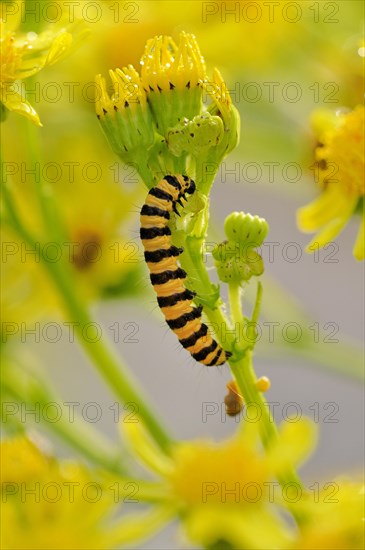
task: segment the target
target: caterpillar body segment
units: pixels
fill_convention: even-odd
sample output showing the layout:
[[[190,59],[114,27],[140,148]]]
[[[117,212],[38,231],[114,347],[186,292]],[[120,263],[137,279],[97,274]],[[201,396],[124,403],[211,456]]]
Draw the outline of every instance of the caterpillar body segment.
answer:
[[[201,322],[202,306],[196,307],[192,305],[195,293],[185,287],[186,272],[178,265],[178,257],[184,250],[171,244],[171,232],[168,226],[171,212],[179,213],[176,208],[177,203],[182,206],[187,194],[193,194],[195,190],[195,183],[189,177],[181,175],[166,175],[155,187],[150,190],[141,211],[140,222],[141,222],[140,235],[144,248],[144,257],[150,272],[151,282],[157,295],[157,300],[168,325],[178,338],[181,344],[192,356],[195,360],[207,366],[219,366],[226,362],[231,353],[224,351],[221,347],[212,337],[207,325]]]

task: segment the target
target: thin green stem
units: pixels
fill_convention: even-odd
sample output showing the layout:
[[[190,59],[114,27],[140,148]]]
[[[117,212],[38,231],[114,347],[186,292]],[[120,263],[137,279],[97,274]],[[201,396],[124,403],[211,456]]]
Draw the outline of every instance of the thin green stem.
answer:
[[[263,291],[262,283],[258,280],[257,287],[256,298],[252,314],[251,320],[252,324],[256,325],[258,321],[261,308]]]
[[[4,202],[4,205],[7,211],[8,217],[8,222],[18,234],[28,242],[33,242],[33,238],[29,232],[25,228],[18,216],[11,198],[7,181],[2,186],[2,194]]]
[[[128,499],[131,495],[133,487],[138,488],[138,494],[136,491],[136,495],[138,498],[138,502],[160,504],[165,503],[170,498],[171,500],[171,491],[169,486],[158,481],[149,481],[132,477],[131,475],[125,476],[120,476],[125,479],[126,483],[122,485],[119,480],[114,487],[109,485],[109,489],[113,489],[118,490],[119,501],[127,502],[133,502],[133,498],[129,501]]]
[[[276,425],[264,396],[257,388],[256,383],[256,376],[254,371],[252,359],[253,355],[252,349],[247,349],[244,355],[239,361],[229,362],[231,370],[235,378],[244,398],[246,405],[253,403],[260,412],[260,429],[261,439],[265,448],[269,449],[271,445],[278,440],[278,433]],[[243,322],[243,317],[241,305],[241,297],[240,288],[237,283],[229,284],[229,294],[230,308],[233,324],[238,323],[242,328]],[[257,294],[251,322],[256,323],[258,319],[262,297],[262,286],[259,281],[257,289]],[[293,470],[288,472],[281,478],[281,483],[285,484],[293,481],[301,487],[301,482],[295,471]]]
[[[262,393],[256,388],[256,377],[252,362],[252,352],[248,350],[244,357],[237,362],[229,364],[238,386],[244,397],[246,406],[254,404],[260,415],[259,426],[261,438],[264,448],[268,450],[277,442],[279,437],[277,427],[273,418],[270,412],[268,404]],[[279,482],[283,488],[288,484],[294,484],[304,492],[302,483],[294,468],[288,468],[285,473],[278,477]],[[295,510],[291,510],[298,523],[302,523],[303,519]]]
[[[34,178],[34,188],[37,197],[45,231],[47,238],[51,238],[58,242],[62,242],[66,235],[65,229],[61,220],[55,200],[53,189],[49,183],[45,183],[42,176],[44,166],[44,162],[40,140],[40,132],[43,130],[28,122],[30,121],[24,119],[26,142],[27,161],[29,166],[36,170],[36,174]],[[36,168],[37,164],[39,167],[38,174]]]
[[[35,246],[34,238],[28,230],[24,225],[21,219],[20,219],[16,210],[16,207],[12,197],[11,182],[8,175],[7,178],[2,180],[2,194],[4,202],[8,217],[8,221],[16,232],[27,242]],[[1,150],[0,148],[0,163],[2,166]]]
[[[219,289],[212,284],[205,268],[202,271],[201,266],[204,265],[202,259],[202,246],[203,240],[188,237],[185,242],[185,252],[180,258],[182,267],[186,270],[193,282],[194,289],[198,296],[200,301],[206,306],[204,311],[215,331],[220,332],[223,326],[228,327],[230,326],[220,307]]]
[[[48,423],[41,414],[43,427],[48,431],[51,436],[55,435],[59,439],[75,450],[92,463],[112,473],[120,475],[127,475],[123,466],[120,454],[112,444],[101,434],[75,414],[72,422],[66,420],[70,414],[70,410],[63,406],[62,401],[53,399],[53,401],[43,401],[45,407],[50,403],[56,403],[60,416],[57,422]],[[33,404],[35,410],[42,404],[39,401]],[[19,403],[25,403],[26,402],[18,396]],[[28,406],[31,403],[27,402]]]
[[[93,360],[94,364],[115,395],[124,403],[135,403],[138,409],[137,413],[156,442],[165,452],[169,452],[171,440],[167,433],[148,405],[148,400],[137,383],[122,363],[121,359],[117,356],[109,342],[104,338],[96,341],[92,341],[84,336],[84,329],[96,324],[83,303],[80,299],[72,282],[72,274],[65,262],[49,262],[46,257],[42,254],[43,265],[51,277],[64,302],[66,316],[74,325],[80,344],[88,356]],[[27,244],[35,249],[35,242],[30,233],[25,229],[18,216],[9,188],[6,188],[5,197],[9,217],[13,220],[14,227]],[[40,203],[46,234],[53,234],[51,206],[40,180],[36,186]]]
[[[142,390],[123,364],[105,337],[92,342],[90,338],[86,339],[84,334],[85,328],[93,326],[95,322],[86,309],[75,294],[71,278],[59,264],[46,262],[45,264],[63,298],[69,319],[75,324],[75,331],[79,338],[79,342],[86,353],[90,357],[100,373],[118,399],[125,403],[134,403],[137,408],[136,413],[144,423],[156,442],[165,452],[169,451],[171,441],[160,422],[155,416],[148,404],[148,400]]]
[[[69,410],[64,408],[59,402],[58,404],[63,409],[61,419],[56,423],[51,423],[44,422],[44,425],[51,434],[56,434],[60,439],[80,453],[92,462],[102,468],[119,475],[127,474],[123,466],[120,453],[117,450],[100,432],[94,429],[78,416],[76,414],[72,423],[66,420]]]
[[[27,406],[32,419],[34,413],[34,421],[37,421],[37,416],[39,411],[39,418],[43,425],[50,433],[55,435],[95,464],[120,475],[125,474],[125,470],[122,464],[120,454],[107,438],[91,425],[86,423],[79,415],[65,406],[62,399],[54,391],[44,379],[40,379],[28,368],[17,364],[11,359],[7,361],[5,354],[1,380],[4,408],[9,398],[14,408],[14,403]],[[45,415],[40,412],[45,411],[49,404],[56,404],[58,413],[57,421],[48,422]],[[10,420],[18,418],[11,416]],[[20,428],[25,427],[20,422]]]
[[[261,414],[259,427],[261,439],[265,449],[269,449],[278,439],[278,431],[275,423],[263,394],[256,387],[256,377],[252,363],[252,350],[247,346],[240,360],[233,356],[229,364],[237,383],[246,403],[251,403],[256,405]],[[195,288],[198,292],[206,293],[212,286],[203,260],[201,239],[190,237],[186,239],[187,246],[181,258],[183,266],[194,269],[194,276]],[[239,286],[231,284],[229,288],[230,305],[232,322],[236,327],[237,322],[241,329],[240,334],[243,334],[243,316],[241,306],[241,290]],[[205,312],[211,323],[218,322],[220,326],[231,326],[219,306],[214,309],[205,308]],[[288,483],[294,483],[302,487],[301,481],[294,469],[288,469],[286,473],[278,479],[283,487]],[[262,288],[259,284],[257,291],[257,296],[253,314],[256,323],[259,313],[262,295]],[[294,515],[299,523],[303,520],[293,511]]]
[[[186,237],[185,246],[188,253],[188,256],[182,258],[183,262],[189,263],[189,275],[195,282],[199,296],[208,302],[212,299],[211,306],[212,310],[218,297],[219,296],[212,284],[206,269],[201,273],[202,253],[202,248],[205,240],[192,237]]]
[[[241,307],[242,299],[242,289],[239,283],[233,283],[228,285],[228,291],[229,299],[231,318],[232,323],[235,327],[236,323],[242,324],[243,316]]]

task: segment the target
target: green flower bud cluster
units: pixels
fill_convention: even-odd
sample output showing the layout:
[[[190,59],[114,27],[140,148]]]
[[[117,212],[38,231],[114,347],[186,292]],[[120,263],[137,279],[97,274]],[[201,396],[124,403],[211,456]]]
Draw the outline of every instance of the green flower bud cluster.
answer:
[[[227,87],[219,71],[216,67],[213,72],[213,80],[210,82],[205,82],[204,87],[207,94],[211,99],[211,104],[208,108],[208,112],[212,115],[221,117],[224,127],[224,137],[215,151],[216,160],[220,163],[226,155],[227,155],[239,144],[240,132],[240,117],[239,113],[233,104]]]
[[[212,116],[207,112],[203,114],[196,116],[191,120],[184,118],[183,122],[168,131],[166,139],[169,150],[176,156],[181,156],[184,152],[190,154],[199,155],[203,153],[213,146],[217,146],[220,142],[224,133],[224,128],[222,119],[216,116]]]
[[[198,190],[207,196],[214,179],[211,167],[215,166],[217,170],[221,161],[238,143],[239,131],[239,116],[231,101],[227,88],[219,72],[215,68],[212,81],[208,80],[205,63],[194,35],[181,32],[178,45],[169,36],[157,36],[147,41],[139,73],[132,65],[108,71],[113,86],[111,91],[102,75],[97,75],[96,113],[102,128],[113,149],[123,162],[134,165],[148,188],[152,187],[165,173],[178,173],[187,174],[195,180]],[[206,106],[203,97],[211,104]]]
[[[269,227],[266,220],[256,215],[246,214],[242,212],[233,212],[225,219],[224,228],[225,232],[228,239],[235,242],[256,248],[262,245],[268,233]]]
[[[262,258],[255,248],[261,246],[268,232],[268,223],[262,218],[241,212],[233,212],[226,218],[224,226],[226,235],[228,239],[215,247],[212,253],[220,280],[227,283],[241,283],[249,281],[252,276],[260,276],[264,271],[264,263]]]

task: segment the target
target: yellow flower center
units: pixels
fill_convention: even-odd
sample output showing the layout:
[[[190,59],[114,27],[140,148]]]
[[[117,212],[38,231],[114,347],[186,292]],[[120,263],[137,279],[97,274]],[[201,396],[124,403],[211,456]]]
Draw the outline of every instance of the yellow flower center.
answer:
[[[176,87],[181,89],[194,87],[206,78],[206,73],[204,60],[200,52],[195,36],[182,32],[180,35],[180,42],[178,47],[170,36],[157,36],[147,42],[144,54],[141,60],[141,78],[144,89],[152,91],[173,89]]]
[[[183,444],[177,448],[175,459],[175,467],[173,473],[169,476],[173,492],[178,500],[186,506],[205,504],[241,504],[258,502],[262,501],[265,488],[262,483],[269,478],[268,464],[258,454],[256,450],[244,445],[237,439],[233,439],[221,445],[217,445],[207,442],[196,443],[195,445]]]
[[[75,241],[76,246],[72,256],[72,262],[79,271],[84,271],[92,266],[98,258],[102,240],[100,235],[94,229],[82,229],[82,228],[77,231]]]
[[[324,183],[328,182],[337,180],[350,196],[363,196],[365,191],[364,168],[365,170],[364,149],[364,106],[359,106],[354,110],[347,114],[340,115],[342,119],[341,124],[330,132],[326,141],[322,147],[317,147],[316,156],[319,166],[328,174],[323,178]]]
[[[6,439],[1,444],[2,467],[0,473],[0,477],[1,483],[12,482],[25,482],[39,476],[49,465],[49,459],[29,440],[21,436],[10,439]]]

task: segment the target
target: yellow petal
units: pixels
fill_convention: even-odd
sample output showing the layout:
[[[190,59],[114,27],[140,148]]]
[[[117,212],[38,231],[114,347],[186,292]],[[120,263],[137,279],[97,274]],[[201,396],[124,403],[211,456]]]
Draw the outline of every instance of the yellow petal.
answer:
[[[120,425],[121,434],[127,436],[127,441],[130,445],[134,453],[139,457],[143,464],[153,471],[164,476],[168,475],[172,469],[172,463],[153,443],[149,437],[140,420],[137,422],[121,422]]]
[[[351,209],[344,215],[339,218],[333,220],[325,226],[323,230],[317,233],[306,247],[306,252],[309,253],[313,252],[319,248],[321,248],[336,238],[339,233],[340,233],[347,223],[354,209]]]
[[[54,40],[51,46],[43,66],[55,64],[57,62],[67,54],[70,47],[72,43],[72,35],[66,32],[57,36]]]
[[[106,540],[107,542],[105,547],[112,548],[127,545],[128,549],[133,544],[148,538],[164,527],[177,513],[171,505],[169,508],[163,507],[154,508],[145,513],[129,514],[125,516],[121,522],[117,526],[110,528],[109,533]]]
[[[353,254],[355,258],[359,261],[360,261],[364,260],[365,256],[365,215],[363,211],[361,223],[356,240],[353,250]]]
[[[14,92],[11,94],[7,94],[5,99],[2,100],[2,101],[6,108],[19,114],[29,119],[38,126],[42,127],[39,117],[37,113],[30,103],[21,97],[20,93]]]
[[[304,461],[312,451],[315,446],[317,438],[317,432],[315,424],[307,418],[303,418],[296,422],[283,422],[280,427],[279,432],[279,439],[277,444],[272,447],[268,452],[268,458],[275,468],[276,473],[280,475],[289,467],[300,463]]]
[[[297,223],[300,229],[307,232],[315,231],[319,229],[335,218],[347,216],[349,212],[353,211],[358,200],[358,197],[351,197],[341,190],[338,185],[333,185],[320,194],[321,195],[311,203],[299,209],[297,213]]]
[[[283,524],[278,517],[273,516],[268,510],[261,506],[254,505],[246,507],[243,511],[232,506],[223,513],[220,507],[204,505],[191,510],[185,521],[185,529],[190,540],[202,547],[217,547],[220,541],[223,548],[228,547],[240,549],[247,548],[254,550],[260,550],[270,548],[280,549],[292,547],[290,541]]]

